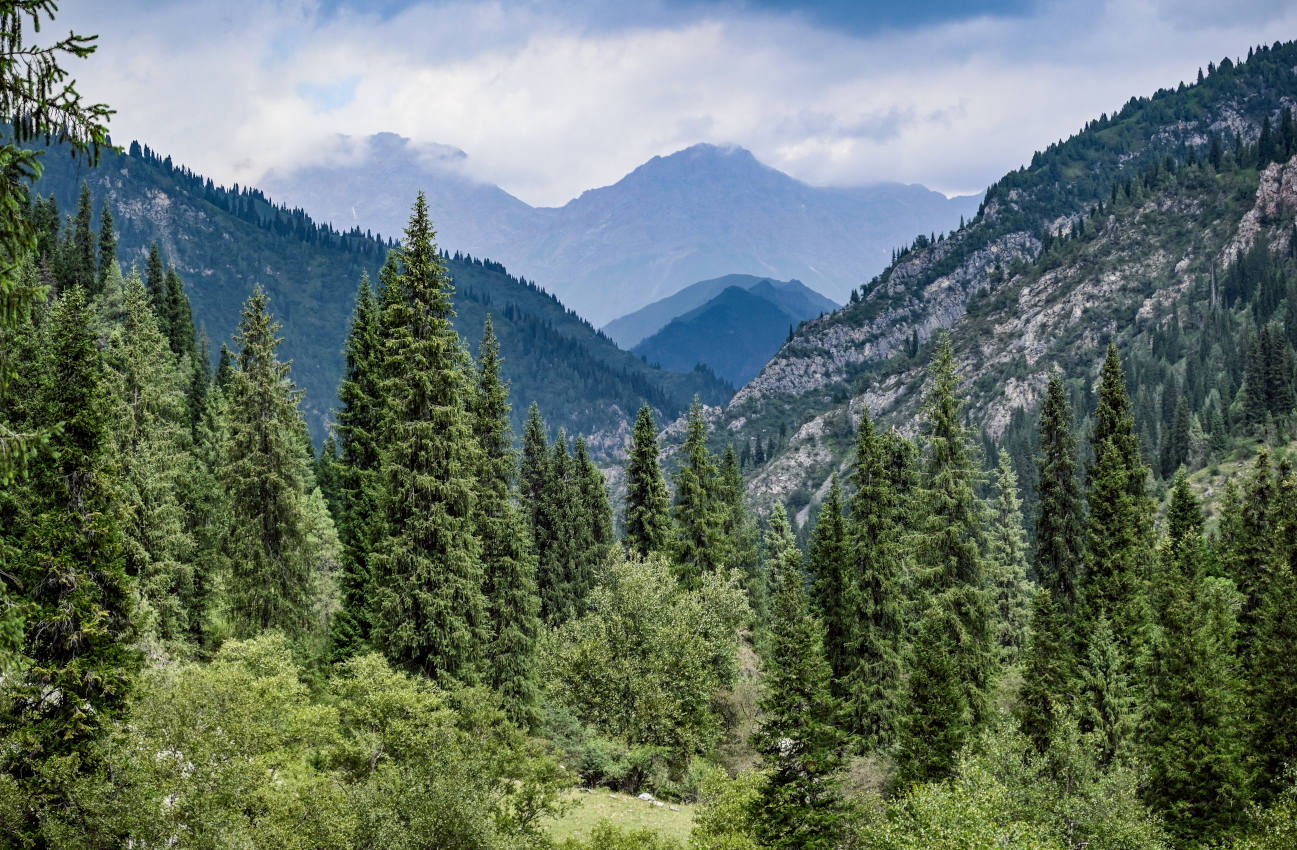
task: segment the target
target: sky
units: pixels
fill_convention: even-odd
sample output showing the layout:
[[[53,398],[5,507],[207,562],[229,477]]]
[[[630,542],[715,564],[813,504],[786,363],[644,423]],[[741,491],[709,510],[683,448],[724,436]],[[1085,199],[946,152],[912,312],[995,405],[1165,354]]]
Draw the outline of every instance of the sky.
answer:
[[[96,55],[70,64],[82,94],[118,110],[109,127],[119,145],[135,139],[220,182],[253,185],[269,171],[361,156],[364,149],[337,140],[391,130],[426,146],[451,146],[467,153],[455,166],[534,205],[558,206],[589,188],[611,184],[645,160],[701,142],[747,147],[759,160],[814,185],[853,186],[885,181],[920,183],[948,194],[976,193],[1041,149],[1129,99],[1192,80],[1209,61],[1245,56],[1250,45],[1297,38],[1297,2],[1264,0],[910,0],[791,2],[784,0],[525,0],[271,0],[267,2],[205,2],[201,0],[65,0],[48,34],[72,30],[100,35]]]

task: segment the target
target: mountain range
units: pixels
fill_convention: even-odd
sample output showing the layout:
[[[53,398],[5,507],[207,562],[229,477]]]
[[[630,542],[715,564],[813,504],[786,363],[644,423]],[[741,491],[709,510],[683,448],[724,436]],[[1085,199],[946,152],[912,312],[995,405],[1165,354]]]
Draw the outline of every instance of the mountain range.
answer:
[[[46,153],[44,173],[33,192],[55,198],[61,211],[75,211],[83,181],[90,191],[96,217],[105,200],[115,212],[119,259],[143,267],[152,242],[183,277],[197,322],[216,346],[231,340],[243,303],[259,283],[266,291],[283,336],[281,355],[293,361],[293,378],[304,391],[303,408],[317,443],[326,435],[343,369],[343,346],[359,281],[364,273],[374,280],[392,244],[354,229],[345,233],[318,224],[302,211],[275,205],[259,190],[248,187],[226,189],[134,142],[126,151],[104,150],[99,166],[92,169],[54,149]],[[489,312],[504,356],[503,376],[512,382],[513,424],[520,426],[528,405],[536,400],[552,428],[588,435],[594,455],[605,458],[621,453],[638,407],[647,402],[664,421],[684,411],[696,394],[709,404],[724,403],[734,389],[705,369],[679,373],[654,368],[617,345],[538,285],[509,274],[501,263],[450,253],[445,259],[454,282],[455,327],[474,353]],[[413,193],[400,202],[413,204]]]
[[[701,363],[735,386],[743,385],[758,373],[796,325],[836,309],[838,305],[796,281],[783,282],[743,275],[733,275],[698,283],[667,299],[672,305],[667,311],[655,310],[665,302],[656,302],[629,319],[639,318],[635,327],[651,330],[651,334],[634,345],[632,350],[650,363],[677,372],[687,371]],[[669,318],[665,325],[654,330],[645,314],[664,316],[719,286],[724,287],[701,304]]]
[[[444,146],[423,147],[386,132],[361,140],[341,140],[352,155],[266,175],[260,186],[278,200],[346,230],[354,226],[388,235],[400,233],[409,214],[403,200],[424,189],[443,246],[477,256],[490,256],[551,290],[566,304],[597,326],[669,295],[693,282],[736,272],[797,280],[842,303],[851,289],[883,268],[897,247],[908,242],[915,232],[946,232],[977,209],[978,197],[949,198],[921,186],[890,183],[854,188],[812,187],[765,165],[743,148],[701,144],[647,161],[613,185],[589,190],[559,208],[534,208],[497,187],[472,180],[463,174],[464,153]]]

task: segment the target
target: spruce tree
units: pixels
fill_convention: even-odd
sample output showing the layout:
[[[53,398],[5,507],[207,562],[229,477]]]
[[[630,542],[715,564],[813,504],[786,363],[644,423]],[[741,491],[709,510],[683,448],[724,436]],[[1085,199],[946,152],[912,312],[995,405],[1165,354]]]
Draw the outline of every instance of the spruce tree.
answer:
[[[380,468],[380,433],[383,411],[381,380],[383,338],[378,307],[367,276],[362,276],[345,349],[346,366],[339,392],[341,408],[338,412],[339,470],[338,530],[341,547],[341,566],[339,580],[341,607],[331,623],[331,657],[341,661],[366,649],[372,632],[372,556],[383,537]]]
[[[1167,534],[1160,550],[1150,596],[1154,627],[1146,673],[1149,691],[1140,744],[1149,772],[1145,801],[1164,814],[1171,832],[1184,842],[1218,837],[1240,818],[1244,788],[1242,715],[1235,659],[1237,592],[1229,580],[1207,576],[1200,506],[1182,471],[1175,481],[1167,517]]]
[[[153,307],[158,317],[160,330],[170,340],[172,331],[167,323],[168,314],[165,307],[166,295],[166,284],[165,269],[162,259],[160,249],[157,242],[152,242],[146,263],[145,282]]]
[[[1240,655],[1247,662],[1259,648],[1256,638],[1259,614],[1279,553],[1280,537],[1274,533],[1283,518],[1279,511],[1281,500],[1276,485],[1269,451],[1263,447],[1259,452],[1250,472],[1244,480],[1242,490],[1232,508],[1225,510],[1221,525],[1222,536],[1228,542],[1222,555],[1223,566],[1243,596],[1243,604],[1239,615],[1240,631],[1238,638]]]
[[[572,497],[577,509],[579,528],[574,528],[573,532],[581,542],[574,553],[573,573],[568,578],[569,590],[578,612],[583,611],[586,597],[594,586],[597,573],[607,559],[615,540],[612,509],[603,475],[590,456],[584,437],[578,437],[572,462]]]
[[[301,395],[291,380],[289,365],[277,359],[279,324],[272,319],[264,291],[258,286],[245,304],[235,339],[239,346],[237,361],[226,388],[227,416],[221,473],[230,510],[222,548],[230,576],[229,608],[237,635],[250,636],[274,627],[293,633],[303,630],[309,618],[313,577],[308,545],[306,506],[309,463],[300,443],[301,418],[297,408]]]
[[[625,534],[624,541],[628,548],[644,557],[656,552],[667,552],[671,544],[670,497],[660,465],[656,426],[651,409],[646,403],[640,409],[636,419],[626,470],[627,488],[624,524]]]
[[[994,499],[991,505],[987,552],[987,579],[995,610],[996,638],[1001,657],[1007,663],[1014,664],[1025,650],[1030,630],[1030,605],[1033,589],[1027,577],[1027,557],[1026,536],[1023,527],[1017,477],[1007,452],[1001,449],[995,479]]]
[[[924,460],[920,534],[916,542],[916,554],[929,595],[914,646],[907,719],[903,727],[900,777],[905,781],[940,777],[952,769],[954,754],[989,716],[991,683],[995,667],[994,639],[984,585],[983,548],[983,509],[974,489],[978,475],[964,426],[952,345],[948,334],[941,335],[930,371],[931,379],[924,405],[926,449]],[[939,749],[954,744],[950,751]]]
[[[1087,656],[1080,669],[1081,724],[1088,732],[1099,766],[1104,767],[1128,758],[1137,727],[1138,715],[1134,688],[1127,672],[1127,665],[1117,646],[1112,630],[1106,619],[1100,618],[1089,641]],[[1066,704],[1060,703],[1056,708],[1061,713],[1067,711]]]
[[[731,444],[722,458],[717,483],[717,502],[722,514],[720,537],[725,546],[725,562],[730,569],[738,569],[742,575],[751,608],[756,618],[765,618],[770,576],[764,571],[759,549],[759,535],[755,521],[746,504],[745,489],[739,462]]]
[[[1086,643],[1078,622],[1084,578],[1085,520],[1077,472],[1076,446],[1072,431],[1072,415],[1061,378],[1056,372],[1049,381],[1040,421],[1037,533],[1032,565],[1042,587],[1032,605],[1031,640],[1024,660],[1023,681],[1017,712],[1021,727],[1043,753],[1048,746],[1053,723],[1063,707],[1073,704],[1079,682],[1079,668]]]
[[[716,504],[716,471],[714,462],[706,446],[707,430],[699,400],[695,397],[688,416],[686,438],[683,448],[683,464],[676,476],[674,515],[677,531],[676,557],[675,562],[680,583],[687,588],[697,588],[703,574],[721,567],[719,559],[720,549],[719,532],[722,518]]]
[[[849,615],[851,623],[847,653],[848,663],[839,686],[844,704],[844,722],[864,748],[886,746],[894,740],[900,707],[901,665],[905,637],[904,596],[906,497],[910,445],[893,431],[878,435],[866,410],[858,430],[852,477],[855,488],[848,525],[850,551],[849,586]]]
[[[72,255],[69,259],[69,276],[63,280],[66,285],[79,286],[91,297],[99,292],[96,255],[97,241],[92,229],[93,221],[93,211],[91,194],[87,183],[83,182],[81,188],[72,237]]]
[[[539,721],[536,647],[540,632],[539,599],[536,590],[536,559],[526,533],[525,522],[514,503],[513,483],[515,466],[509,419],[508,389],[500,377],[502,360],[489,313],[479,349],[476,387],[472,405],[473,429],[481,454],[476,525],[481,542],[490,643],[487,683],[502,696],[508,716],[522,727],[531,727]]]
[[[117,457],[119,525],[123,532],[127,570],[138,581],[146,615],[143,626],[166,641],[181,641],[192,631],[189,616],[193,608],[193,551],[183,499],[191,477],[190,432],[186,377],[159,331],[141,278],[135,273],[125,282],[114,268],[106,280],[106,289],[123,290],[124,316],[121,325],[111,331],[104,357],[111,376],[113,427]]]
[[[1290,465],[1285,464],[1281,470],[1275,501],[1275,525],[1279,534],[1266,534],[1267,538],[1278,538],[1279,549],[1261,593],[1258,605],[1250,612],[1255,631],[1252,641],[1252,650],[1246,661],[1247,693],[1251,709],[1250,730],[1254,794],[1264,802],[1283,789],[1285,768],[1297,764],[1297,618],[1293,613],[1297,608],[1297,480]]]
[[[424,194],[418,195],[400,252],[401,272],[385,290],[382,324],[386,342],[383,353],[383,394],[388,401],[382,428],[382,485],[387,537],[375,558],[376,614],[374,637],[390,659],[407,669],[421,672],[445,684],[478,682],[484,667],[484,650],[488,637],[479,542],[474,530],[474,475],[481,465],[467,405],[470,393],[464,353],[452,324],[451,284],[436,244]]]
[[[119,272],[117,253],[117,239],[114,227],[114,221],[109,204],[105,199],[101,210],[100,229],[98,239],[98,259],[96,281],[96,291],[100,292],[104,290],[110,270],[116,268]]]
[[[163,306],[164,318],[161,324],[165,326],[172,350],[178,357],[189,356],[193,358],[195,354],[195,331],[191,307],[188,297],[185,293],[183,282],[173,267],[168,266],[165,276],[165,292]]]
[[[1089,518],[1087,541],[1087,574],[1081,634],[1089,634],[1100,617],[1108,618],[1122,653],[1131,664],[1139,652],[1146,614],[1142,589],[1150,556],[1152,505],[1147,489],[1147,470],[1142,461],[1123,371],[1115,345],[1110,344],[1101,372],[1099,394],[1090,441],[1093,458],[1087,469]]]
[[[852,585],[847,527],[843,509],[841,489],[835,475],[828,496],[823,503],[810,542],[809,559],[812,593],[816,613],[824,629],[824,653],[832,673],[834,696],[840,699],[842,686],[853,661],[851,639],[855,626],[853,599],[855,589]]]
[[[766,654],[766,692],[760,703],[764,718],[754,741],[770,771],[751,809],[757,839],[767,848],[837,848],[846,817],[845,805],[834,775],[842,760],[843,737],[837,726],[836,708],[830,692],[831,670],[823,654],[823,628],[808,606],[800,555],[792,544],[783,505],[777,505],[772,516],[770,539],[783,547],[772,553],[778,564],[771,606],[771,624]]]
[[[77,806],[74,783],[93,772],[102,753],[97,743],[109,734],[124,713],[131,685],[141,660],[135,647],[134,583],[128,576],[114,505],[112,426],[106,377],[84,291],[74,286],[55,303],[49,318],[48,341],[38,364],[40,380],[32,405],[35,420],[51,428],[47,450],[23,489],[19,536],[12,560],[6,558],[5,581],[15,581],[24,591],[24,615],[19,661],[5,672],[0,703],[0,768],[18,787],[24,831],[39,832],[42,811],[71,811]]]

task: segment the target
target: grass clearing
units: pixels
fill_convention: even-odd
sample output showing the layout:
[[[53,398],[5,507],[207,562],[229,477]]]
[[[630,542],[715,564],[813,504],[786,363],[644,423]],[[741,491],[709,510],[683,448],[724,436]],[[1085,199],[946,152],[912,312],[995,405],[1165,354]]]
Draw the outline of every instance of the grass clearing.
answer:
[[[550,823],[549,832],[556,841],[572,838],[587,839],[594,826],[604,819],[622,828],[637,830],[647,828],[686,844],[691,831],[694,815],[694,805],[667,803],[660,807],[631,795],[595,788],[589,793],[573,790],[564,798],[573,805],[566,815]]]

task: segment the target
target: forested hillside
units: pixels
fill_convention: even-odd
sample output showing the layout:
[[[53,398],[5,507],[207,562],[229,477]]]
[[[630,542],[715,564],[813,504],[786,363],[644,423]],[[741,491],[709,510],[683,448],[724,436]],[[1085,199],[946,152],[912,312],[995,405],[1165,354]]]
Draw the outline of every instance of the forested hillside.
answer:
[[[729,404],[722,425],[741,440],[766,441],[781,428],[791,433],[784,455],[748,471],[753,495],[763,504],[791,498],[796,511],[827,492],[829,474],[847,461],[853,424],[864,410],[911,431],[927,348],[939,329],[951,328],[970,397],[972,422],[984,430],[988,464],[998,444],[1008,448],[1032,503],[1033,420],[1052,370],[1063,369],[1082,434],[1094,409],[1095,363],[1110,340],[1128,362],[1142,454],[1164,487],[1182,463],[1192,470],[1227,458],[1257,437],[1284,442],[1289,417],[1292,351],[1289,286],[1294,277],[1292,230],[1297,212],[1290,186],[1297,167],[1292,111],[1297,104],[1297,45],[1258,48],[1247,62],[1208,65],[1199,83],[1131,101],[1116,115],[1097,118],[1077,135],[1034,156],[1033,163],[993,184],[978,217],[953,233],[915,239],[883,274],[859,290],[843,310],[803,325],[763,371]]]
[[[344,233],[314,222],[304,211],[281,208],[254,187],[223,188],[134,142],[124,154],[106,150],[94,169],[56,149],[44,156],[46,168],[34,191],[55,201],[45,212],[47,230],[65,217],[85,216],[79,209],[82,183],[90,187],[91,228],[97,231],[105,201],[113,216],[122,263],[145,266],[151,245],[157,242],[163,263],[175,267],[189,295],[198,327],[206,329],[214,354],[234,331],[240,307],[257,284],[272,297],[284,329],[284,354],[293,361],[309,424],[317,443],[323,439],[343,369],[342,342],[362,274],[376,279],[392,243],[355,230]],[[474,344],[480,338],[486,313],[492,312],[506,360],[504,373],[521,399],[538,402],[556,425],[589,435],[600,456],[620,448],[635,410],[646,401],[664,418],[683,413],[695,393],[712,403],[722,403],[733,391],[710,374],[667,374],[626,353],[536,285],[509,275],[500,264],[455,254],[447,263],[456,285],[457,329]],[[68,221],[63,238],[70,238],[77,223]]]

